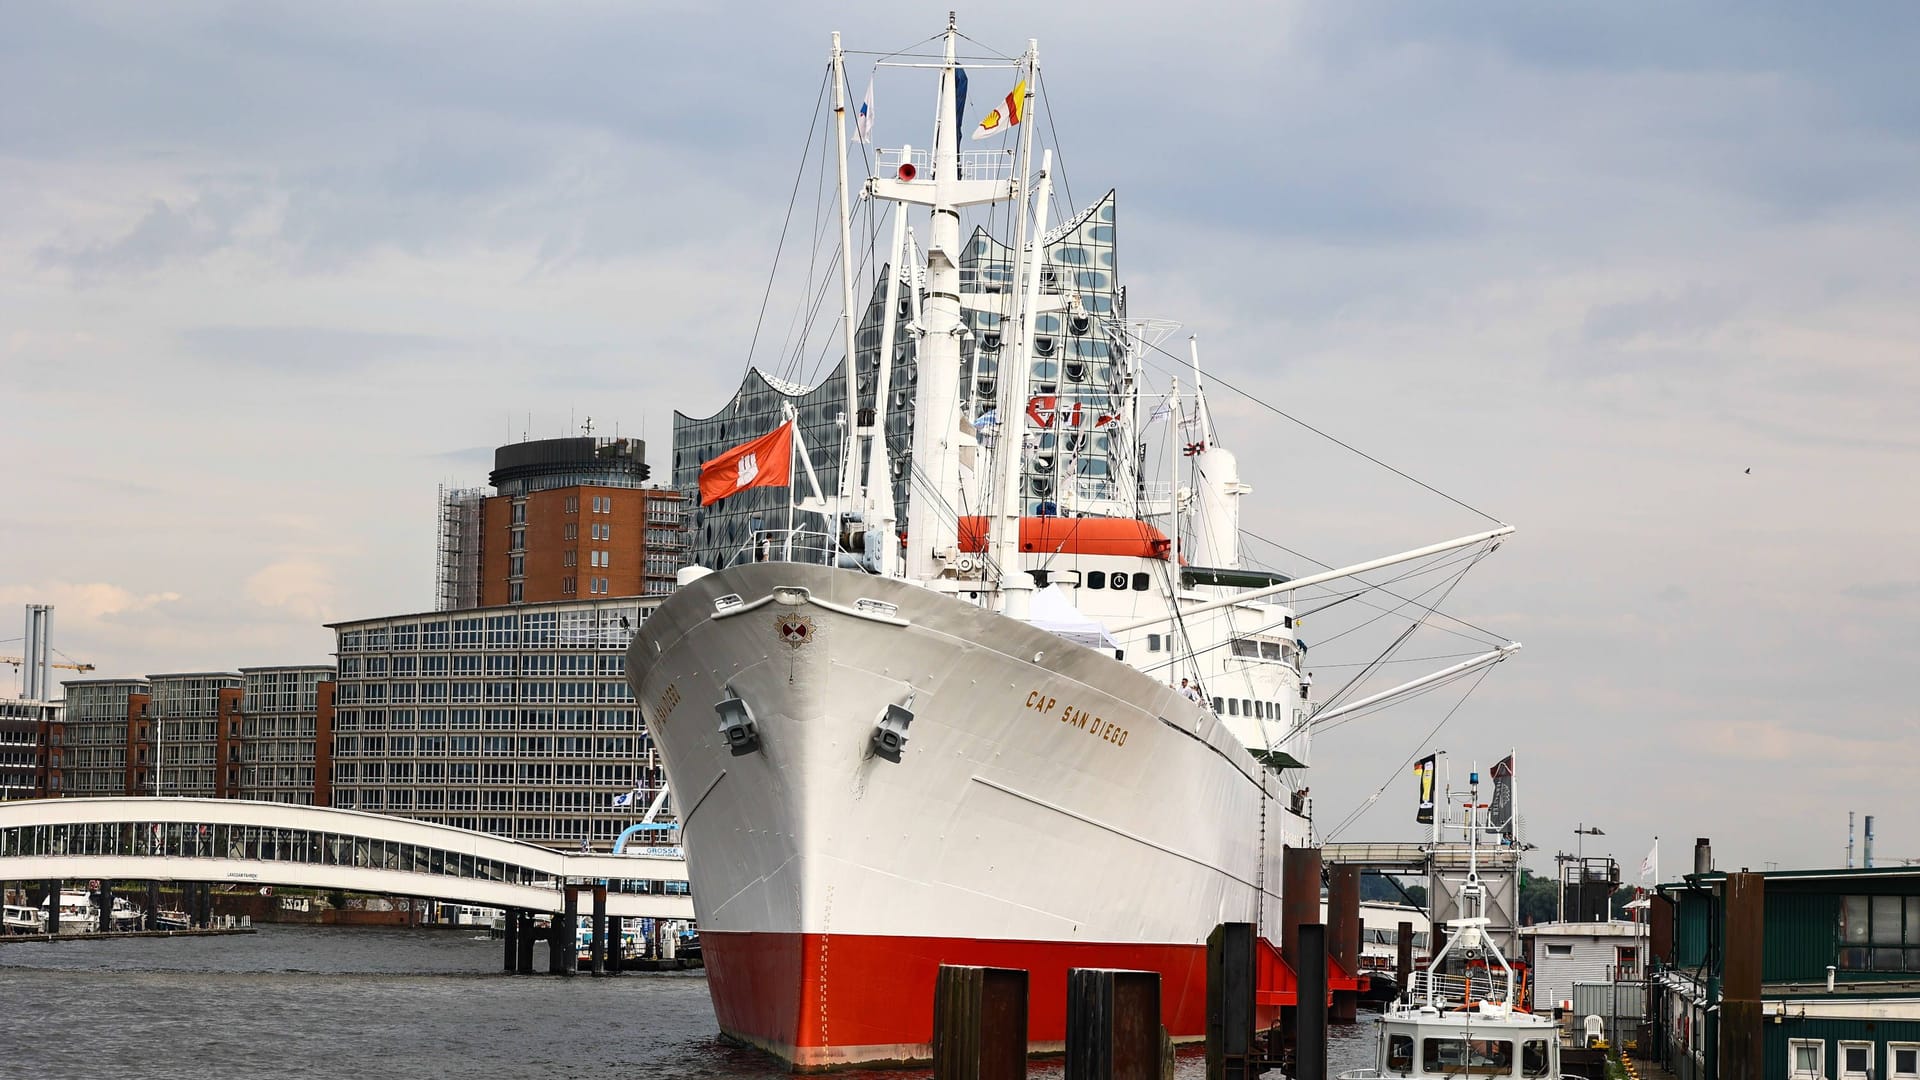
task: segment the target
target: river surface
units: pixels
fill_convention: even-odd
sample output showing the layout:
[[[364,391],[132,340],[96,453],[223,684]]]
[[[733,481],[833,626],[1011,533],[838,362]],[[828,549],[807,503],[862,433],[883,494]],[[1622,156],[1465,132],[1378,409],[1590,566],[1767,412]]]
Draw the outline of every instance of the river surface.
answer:
[[[0,1075],[68,1080],[252,1080],[256,1078],[351,1077],[505,1080],[712,1078],[767,1080],[788,1075],[756,1052],[721,1041],[700,972],[568,978],[500,975],[501,944],[473,931],[263,926],[253,935],[0,944]],[[1371,1065],[1371,1014],[1355,1027],[1334,1028],[1330,1056],[1334,1070]],[[1181,1080],[1204,1078],[1204,1059],[1197,1048],[1182,1053],[1177,1070]],[[926,1071],[850,1073],[861,1080],[926,1078]],[[1035,1061],[1032,1077],[1059,1077],[1059,1062]]]

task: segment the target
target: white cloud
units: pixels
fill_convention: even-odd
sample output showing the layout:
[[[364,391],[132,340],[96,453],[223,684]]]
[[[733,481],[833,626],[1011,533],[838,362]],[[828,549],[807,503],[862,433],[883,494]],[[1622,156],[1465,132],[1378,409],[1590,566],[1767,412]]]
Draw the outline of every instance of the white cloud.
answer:
[[[282,611],[313,623],[325,623],[336,616],[337,594],[330,567],[317,562],[302,560],[289,560],[270,564],[253,573],[246,581],[246,595],[257,604]]]
[[[119,616],[150,611],[156,607],[182,600],[181,594],[169,591],[141,593],[106,582],[75,583],[55,580],[33,585],[0,586],[0,607],[14,607],[32,603],[54,604],[56,633],[70,625],[66,620],[74,620],[81,624],[109,621]]]

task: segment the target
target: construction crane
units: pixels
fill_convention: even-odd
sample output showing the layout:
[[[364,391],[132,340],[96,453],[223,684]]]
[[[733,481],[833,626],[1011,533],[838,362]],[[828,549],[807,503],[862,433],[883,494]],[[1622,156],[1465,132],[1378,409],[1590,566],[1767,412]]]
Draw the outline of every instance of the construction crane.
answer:
[[[95,670],[95,666],[91,664],[78,662],[70,663],[61,663],[55,662],[48,665],[53,668],[72,670],[79,672],[86,672]],[[0,655],[0,663],[11,664],[17,674],[21,667],[26,661],[24,657],[5,655]]]

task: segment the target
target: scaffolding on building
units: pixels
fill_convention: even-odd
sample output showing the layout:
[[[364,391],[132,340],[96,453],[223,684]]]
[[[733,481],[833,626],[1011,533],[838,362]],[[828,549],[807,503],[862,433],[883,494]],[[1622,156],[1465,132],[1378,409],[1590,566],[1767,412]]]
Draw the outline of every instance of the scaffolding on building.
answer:
[[[470,487],[455,488],[443,484],[438,487],[439,507],[436,552],[436,581],[435,610],[459,610],[478,607],[480,601],[482,510],[486,492],[484,488]]]

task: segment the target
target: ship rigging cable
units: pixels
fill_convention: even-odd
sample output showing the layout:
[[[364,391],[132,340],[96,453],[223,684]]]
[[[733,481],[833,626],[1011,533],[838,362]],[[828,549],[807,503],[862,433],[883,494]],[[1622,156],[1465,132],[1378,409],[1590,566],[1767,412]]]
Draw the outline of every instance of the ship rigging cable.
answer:
[[[1493,670],[1490,666],[1480,670],[1479,676],[1456,703],[1426,734],[1404,761],[1396,766],[1379,788],[1363,801],[1323,837],[1327,841],[1331,841],[1360,819],[1366,811],[1372,808],[1387,789],[1429,744],[1442,728],[1476,691],[1483,680]]]
[[[1333,565],[1312,557],[1252,531],[1242,528],[1241,535],[1259,541],[1324,569],[1332,569]],[[1497,643],[1510,639],[1446,612],[1436,612],[1439,616],[1485,635],[1488,640]],[[1408,600],[1380,585],[1373,585],[1369,587],[1403,601]],[[1443,627],[1434,628],[1472,640],[1468,635]]]
[[[1414,484],[1496,524],[1505,524],[1501,520],[1458,498],[1436,488],[1334,436],[1282,410],[1214,373],[1209,373],[1205,376],[1209,381],[1224,386],[1248,400],[1301,427],[1393,473]],[[1149,348],[1185,367],[1192,368],[1191,361],[1168,351],[1153,342],[1146,342]]]
[[[1338,690],[1315,707],[1314,714],[1330,709],[1341,699],[1354,690],[1377,669],[1379,661],[1390,659],[1419,628],[1425,625],[1439,605],[1444,602],[1451,592],[1480,559],[1490,552],[1491,548],[1483,548],[1449,580],[1444,583],[1445,587],[1438,599],[1428,605],[1419,619],[1412,624],[1369,665],[1356,674]],[[1304,723],[1310,724],[1314,721],[1311,713]]]
[[[780,257],[790,225],[800,183],[804,176],[806,160],[810,156],[816,124],[809,127],[808,136],[800,163],[797,169],[789,203],[776,247],[775,255],[756,320],[742,377],[750,373],[753,367],[753,357],[764,322],[766,311],[777,275]],[[828,84],[827,76],[823,75],[813,111],[817,119]]]

